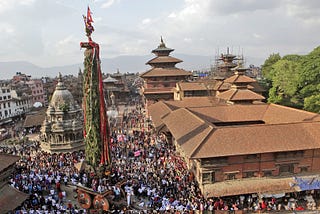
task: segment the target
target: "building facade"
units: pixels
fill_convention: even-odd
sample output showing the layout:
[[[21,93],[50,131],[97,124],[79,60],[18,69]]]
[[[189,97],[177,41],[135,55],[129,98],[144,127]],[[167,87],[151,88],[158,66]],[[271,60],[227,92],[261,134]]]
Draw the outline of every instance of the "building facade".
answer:
[[[31,89],[33,105],[38,102],[42,104],[44,106],[47,101],[47,100],[43,86],[43,83],[41,79],[34,79],[26,82],[26,83]]]
[[[29,111],[32,106],[32,99],[31,95],[24,93],[22,89],[15,89],[17,90],[12,89],[12,85],[8,82],[4,81],[0,83],[0,124],[4,124],[8,122],[12,121],[13,118],[21,116],[25,113]]]

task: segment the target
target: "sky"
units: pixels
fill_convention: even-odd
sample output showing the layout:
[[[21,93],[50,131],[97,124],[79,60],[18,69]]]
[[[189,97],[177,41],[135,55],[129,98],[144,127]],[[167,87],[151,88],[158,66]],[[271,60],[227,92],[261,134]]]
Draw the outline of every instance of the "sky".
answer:
[[[122,55],[151,55],[151,50],[158,46],[162,35],[167,47],[175,49],[175,53],[214,56],[226,51],[227,47],[235,54],[242,54],[246,57],[254,57],[265,59],[272,53],[278,53],[282,56],[288,54],[307,54],[320,44],[320,0],[314,0],[0,0],[0,38],[1,42],[0,55],[0,61],[27,61],[42,67],[48,67],[75,64],[83,61],[83,50],[80,50],[80,42],[87,41],[85,34],[82,15],[86,14],[87,6],[91,8],[95,31],[92,35],[93,40],[100,44],[101,58],[110,58]]]

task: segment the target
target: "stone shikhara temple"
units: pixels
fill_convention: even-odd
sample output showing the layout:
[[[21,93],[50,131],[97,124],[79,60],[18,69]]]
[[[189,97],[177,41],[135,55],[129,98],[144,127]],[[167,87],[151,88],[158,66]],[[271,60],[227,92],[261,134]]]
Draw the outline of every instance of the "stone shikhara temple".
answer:
[[[40,137],[42,151],[43,150],[50,153],[71,152],[84,149],[83,132],[83,115],[82,110],[78,104],[75,101],[71,93],[65,86],[62,80],[61,74],[59,74],[58,81],[56,88],[53,94],[47,110],[45,119],[42,125]]]

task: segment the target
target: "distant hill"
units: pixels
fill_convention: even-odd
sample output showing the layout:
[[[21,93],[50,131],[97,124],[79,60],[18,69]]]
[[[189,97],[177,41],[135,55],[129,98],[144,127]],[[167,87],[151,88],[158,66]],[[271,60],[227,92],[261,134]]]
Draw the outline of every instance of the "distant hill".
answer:
[[[64,75],[77,75],[79,71],[79,68],[83,69],[83,63],[81,62],[75,64],[63,66],[49,67],[46,68],[37,66],[29,62],[23,61],[14,61],[12,62],[0,62],[0,79],[10,79],[18,72],[30,75],[34,78],[38,78],[47,76],[49,77],[53,77],[57,76],[60,71]],[[150,55],[140,56],[120,56],[112,58],[105,58],[101,59],[102,73],[115,73],[118,69],[122,73],[138,73],[136,72],[142,73],[146,71],[151,68],[150,66],[145,64],[148,60],[153,59],[154,55]],[[171,55],[184,61],[176,66],[187,70],[208,70],[214,62],[214,57],[208,56],[195,55],[179,54],[173,54]],[[256,64],[252,59],[251,63],[248,59],[246,64]]]

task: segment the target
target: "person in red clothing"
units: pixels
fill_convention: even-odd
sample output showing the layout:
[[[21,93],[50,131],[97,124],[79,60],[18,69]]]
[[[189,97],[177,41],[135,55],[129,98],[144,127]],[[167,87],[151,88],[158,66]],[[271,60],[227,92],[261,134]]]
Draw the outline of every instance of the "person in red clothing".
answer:
[[[215,201],[213,206],[214,208],[214,210],[222,210],[224,207],[224,203],[222,199],[219,199]]]
[[[72,208],[72,204],[70,200],[68,200],[68,204],[67,207],[68,205],[68,210],[71,210]]]
[[[56,185],[57,192],[61,192],[61,186],[60,182],[57,182]]]
[[[63,200],[63,196],[62,191],[59,191],[58,194],[59,202],[60,204]]]
[[[263,200],[260,205],[261,209],[262,210],[266,210],[267,209],[267,205],[266,201]]]

